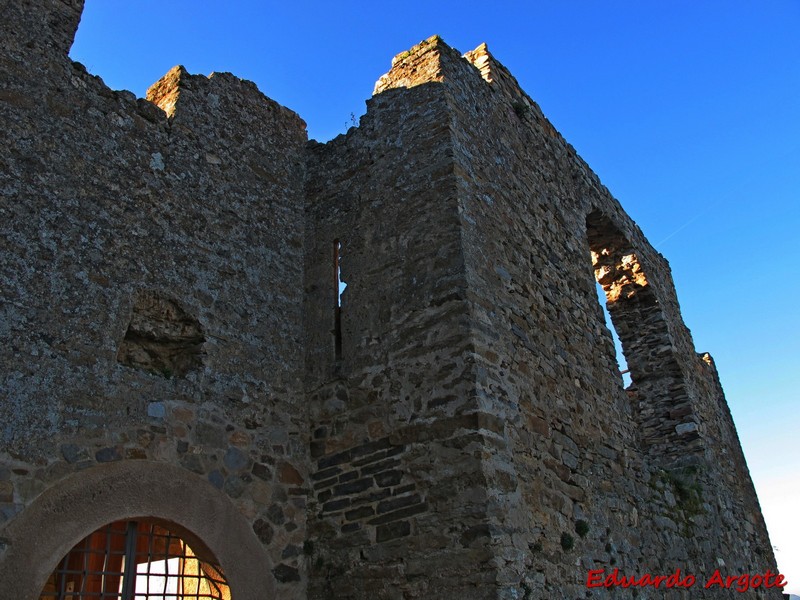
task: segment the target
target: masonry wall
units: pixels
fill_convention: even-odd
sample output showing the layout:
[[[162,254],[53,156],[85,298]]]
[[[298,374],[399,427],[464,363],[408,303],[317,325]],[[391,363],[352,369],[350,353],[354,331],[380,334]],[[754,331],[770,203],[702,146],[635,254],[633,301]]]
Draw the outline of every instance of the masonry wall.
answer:
[[[587,571],[602,568],[630,573],[671,573],[678,567],[704,581],[718,566],[730,573],[754,572],[775,562],[710,358],[697,356],[682,320],[667,262],[652,249],[636,226],[503,67],[482,46],[463,57],[435,37],[394,58],[392,70],[380,79],[360,127],[324,146],[314,146],[309,171],[310,237],[317,245],[308,252],[309,373],[313,373],[311,402],[312,454],[318,457],[311,530],[318,547],[311,568],[312,589],[322,597],[439,593],[474,598],[573,597],[585,594]],[[414,458],[415,445],[393,446],[399,435],[382,438],[385,431],[405,428],[404,417],[438,429],[454,415],[470,415],[459,433],[473,444],[425,441],[424,455],[441,469],[433,472]],[[480,480],[480,508],[451,525],[450,514],[462,502],[431,504],[428,495],[457,497],[461,487],[449,479],[451,474]],[[604,287],[635,383],[625,391],[610,336],[597,300],[595,279]],[[441,338],[460,355],[460,385],[442,399],[440,365],[453,369],[436,350]],[[421,362],[404,363],[386,347],[426,332]],[[335,247],[339,247],[342,279],[348,284],[340,306],[341,353],[337,360]],[[403,487],[383,489],[371,465],[384,456],[396,457],[375,467],[402,471]],[[383,493],[414,498],[419,504],[393,514],[384,515]],[[424,585],[415,581],[409,557],[422,557],[431,566]],[[457,274],[455,292],[431,284],[449,272]],[[458,319],[450,326],[440,313],[442,292]],[[406,331],[411,318],[431,325]],[[353,382],[369,383],[354,395]],[[429,523],[425,509],[437,514]]]
[[[305,125],[295,114],[263,96],[253,84],[221,72],[208,78],[173,69],[149,91],[152,102],[110,89],[66,57],[83,3],[42,0],[34,3],[3,2],[0,110],[0,187],[4,198],[0,207],[0,338],[0,395],[0,561],[47,539],[48,531],[8,533],[21,513],[71,477],[126,460],[178,466],[197,487],[197,503],[181,507],[186,514],[199,509],[205,498],[221,494],[233,505],[263,553],[222,568],[258,570],[284,598],[304,598],[302,547],[305,537],[305,485],[308,445],[303,397],[302,264],[304,231],[302,193]],[[4,572],[3,577],[22,579],[47,576],[61,556],[52,556],[50,565],[30,565],[38,574]],[[77,508],[91,525],[95,510],[91,504]],[[120,497],[120,514],[128,510],[129,499]]]
[[[481,534],[485,518],[485,480],[481,469],[482,427],[498,427],[493,416],[479,412],[474,400],[465,275],[457,206],[448,95],[442,85],[430,84],[387,91],[372,98],[359,127],[325,145],[311,145],[308,167],[307,337],[313,493],[309,509],[309,529],[314,551],[310,559],[310,598],[491,597],[493,586],[492,554]],[[341,298],[341,355],[336,353],[334,243],[340,242],[341,279],[348,285]],[[437,62],[421,51],[417,68],[436,78]]]
[[[394,58],[391,70],[379,80],[360,126],[326,144],[308,143],[301,119],[231,74],[193,76],[176,66],[149,90],[147,100],[111,90],[66,57],[83,7],[81,0],[37,0],[31,3],[3,2],[0,108],[0,339],[0,589],[18,598],[35,598],[55,564],[75,542],[109,520],[147,516],[162,518],[221,560],[236,598],[567,598],[612,595],[585,588],[588,570],[618,568],[625,574],[692,572],[701,580],[718,568],[731,575],[775,569],[769,540],[712,359],[697,353],[682,319],[668,264],[502,65],[482,46],[462,57],[436,36]],[[595,290],[600,283],[634,381],[625,390]],[[698,585],[683,596],[705,597]]]
[[[456,155],[465,175],[459,182],[465,253],[478,361],[477,395],[505,422],[505,444],[487,457],[485,471],[507,475],[489,494],[496,499],[491,516],[506,560],[501,569],[501,596],[514,597],[523,590],[535,597],[575,597],[584,593],[588,569],[617,567],[625,573],[671,573],[678,567],[704,581],[718,568],[733,574],[774,568],[774,560],[749,476],[708,358],[698,356],[681,317],[668,265],[602,185],[484,45],[465,56],[478,69],[460,82],[471,86],[468,100],[458,106],[456,132],[465,151]],[[596,299],[595,278],[604,286],[612,318],[623,342],[634,385],[624,391],[609,334]],[[703,597],[698,586],[684,594]],[[733,472],[729,456],[736,456]]]

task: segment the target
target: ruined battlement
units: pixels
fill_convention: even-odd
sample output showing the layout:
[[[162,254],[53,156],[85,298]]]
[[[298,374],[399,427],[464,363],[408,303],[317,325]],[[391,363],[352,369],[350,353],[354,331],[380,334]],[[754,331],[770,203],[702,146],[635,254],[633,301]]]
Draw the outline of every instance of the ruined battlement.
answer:
[[[39,0],[28,3],[5,2],[3,8],[5,17],[0,27],[1,43],[4,50],[11,53],[10,57],[18,58],[24,55],[27,60],[37,62],[41,68],[41,62],[54,57],[67,56],[74,40],[83,9],[84,0]]]
[[[81,0],[7,4],[1,35],[0,89],[0,337],[0,587],[9,597],[34,600],[125,589],[133,566],[173,557],[217,598],[565,598],[613,596],[585,587],[589,570],[616,568],[627,574],[690,572],[700,579],[723,567],[729,574],[775,571],[774,556],[712,358],[697,352],[681,314],[668,263],[484,43],[463,56],[436,36],[397,56],[377,84],[359,126],[325,144],[309,142],[303,119],[228,72],[199,77],[175,66],[148,90],[146,100],[111,90],[67,56],[82,8]],[[601,286],[630,369],[633,384],[625,387],[596,291]],[[697,587],[691,597],[720,597]],[[753,597],[779,597],[761,589]]]

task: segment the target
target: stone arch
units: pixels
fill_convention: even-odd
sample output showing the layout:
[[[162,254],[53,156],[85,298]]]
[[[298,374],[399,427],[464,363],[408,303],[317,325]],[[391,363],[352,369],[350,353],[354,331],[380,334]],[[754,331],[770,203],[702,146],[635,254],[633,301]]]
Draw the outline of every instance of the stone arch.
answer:
[[[628,391],[637,407],[636,413],[642,445],[654,461],[665,467],[680,461],[689,453],[702,450],[698,422],[657,288],[649,277],[640,252],[616,224],[605,214],[597,209],[587,215],[586,222],[587,237],[595,278],[605,293],[607,309],[621,342],[633,385]]]
[[[97,466],[72,475],[45,491],[0,533],[6,550],[0,557],[0,587],[5,597],[36,600],[50,574],[64,555],[79,541],[100,527],[112,521],[146,517],[168,523],[189,543],[214,556],[225,572],[234,600],[261,600],[275,597],[275,581],[271,574],[271,561],[247,520],[226,496],[202,478],[176,466],[148,461],[121,461]]]

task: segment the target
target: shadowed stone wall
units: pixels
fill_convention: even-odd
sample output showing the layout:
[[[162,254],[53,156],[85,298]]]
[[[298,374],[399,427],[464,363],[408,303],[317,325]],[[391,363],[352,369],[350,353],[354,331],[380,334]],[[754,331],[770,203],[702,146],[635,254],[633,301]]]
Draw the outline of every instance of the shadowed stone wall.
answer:
[[[760,515],[727,409],[720,405],[721,390],[714,383],[713,367],[695,353],[691,337],[681,318],[668,264],[648,243],[641,232],[500,63],[482,46],[465,57],[477,66],[488,86],[471,77],[469,101],[460,103],[455,129],[465,151],[456,155],[466,176],[460,181],[465,253],[478,360],[478,393],[506,425],[503,445],[487,459],[485,470],[506,473],[510,484],[496,489],[497,538],[508,556],[502,570],[510,598],[524,588],[537,597],[574,597],[586,593],[584,574],[590,569],[619,567],[624,573],[672,573],[677,566],[703,582],[722,566],[730,573],[754,573],[774,564],[771,547]],[[605,287],[610,311],[628,359],[633,385],[624,391],[611,340],[596,299],[594,277]],[[608,277],[598,271],[611,248],[616,257]],[[702,597],[701,584],[684,594]],[[603,244],[613,232],[619,245]],[[731,473],[730,455],[741,468]]]
[[[29,3],[3,2],[0,108],[0,257],[0,587],[27,598],[68,549],[102,522],[146,516],[165,520],[215,553],[230,576],[234,598],[555,598],[610,597],[614,592],[586,589],[588,570],[618,568],[627,575],[694,573],[701,582],[719,567],[726,576],[775,570],[771,547],[712,358],[697,354],[680,312],[668,264],[484,44],[463,57],[435,36],[393,59],[391,71],[379,79],[360,126],[324,145],[308,141],[301,119],[229,73],[194,76],[175,66],[141,98],[112,90],[67,57],[83,3],[39,0]],[[631,370],[633,384],[625,390],[595,289],[602,285]],[[682,596],[706,597],[700,584]]]
[[[474,590],[494,579],[486,543],[468,544],[473,526],[484,523],[485,483],[481,468],[479,423],[491,418],[477,412],[474,404],[465,277],[457,204],[447,89],[431,83],[406,90],[390,90],[373,98],[359,127],[323,146],[311,144],[308,170],[307,333],[313,493],[308,517],[315,549],[310,561],[311,598],[395,597],[403,589],[420,597],[439,597]],[[341,300],[341,358],[337,360],[333,338],[335,296],[333,251],[334,239],[341,243],[341,278],[347,285]],[[420,51],[419,69],[436,68],[430,55]]]
[[[379,80],[360,127],[323,146],[312,145],[307,184],[310,211],[307,289],[312,457],[317,459],[309,527],[316,545],[310,571],[312,597],[394,597],[401,592],[422,597],[514,598],[583,596],[588,570],[620,568],[626,574],[671,574],[678,566],[704,582],[718,567],[731,573],[762,571],[774,561],[752,488],[709,358],[698,357],[682,321],[668,266],[570,146],[566,144],[504,67],[482,46],[463,58],[435,37],[394,58],[392,70]],[[635,382],[625,391],[595,292],[595,278],[604,286]],[[341,279],[347,283],[340,307],[341,358],[337,358],[335,242],[340,242]],[[409,348],[423,361],[406,363]]]
[[[144,460],[175,465],[224,492],[251,527],[249,535],[265,548],[267,563],[261,565],[283,597],[304,597],[301,568],[306,516],[304,493],[308,448],[303,382],[302,294],[304,221],[301,199],[306,136],[304,123],[293,113],[263,96],[254,85],[225,73],[193,77],[177,66],[149,91],[154,103],[109,88],[66,57],[80,12],[78,5],[53,2],[4,3],[0,109],[0,188],[4,197],[0,209],[0,334],[3,338],[0,381],[0,535],[39,495],[74,474],[103,463]],[[3,544],[10,549],[36,539],[4,537]],[[187,357],[181,358],[180,344],[191,347]],[[51,556],[50,571],[62,556]]]

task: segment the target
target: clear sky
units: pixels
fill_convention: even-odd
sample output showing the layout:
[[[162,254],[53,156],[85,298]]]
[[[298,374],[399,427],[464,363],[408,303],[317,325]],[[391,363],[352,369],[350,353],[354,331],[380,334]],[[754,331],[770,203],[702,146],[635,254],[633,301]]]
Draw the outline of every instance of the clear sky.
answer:
[[[389,69],[391,57],[435,33],[464,53],[485,41],[643,229],[650,241],[670,261],[685,321],[692,331],[697,349],[714,355],[761,502],[780,568],[791,581],[786,591],[800,592],[800,372],[800,256],[797,232],[800,214],[800,0],[669,0],[531,0],[523,2],[420,2],[277,2],[249,0],[89,0],[71,55],[114,89],[128,89],[140,95],[172,66],[183,63],[192,74],[225,70],[254,81],[265,94],[299,113],[307,121],[310,137],[325,141],[346,130],[352,115],[361,116],[375,80]]]

